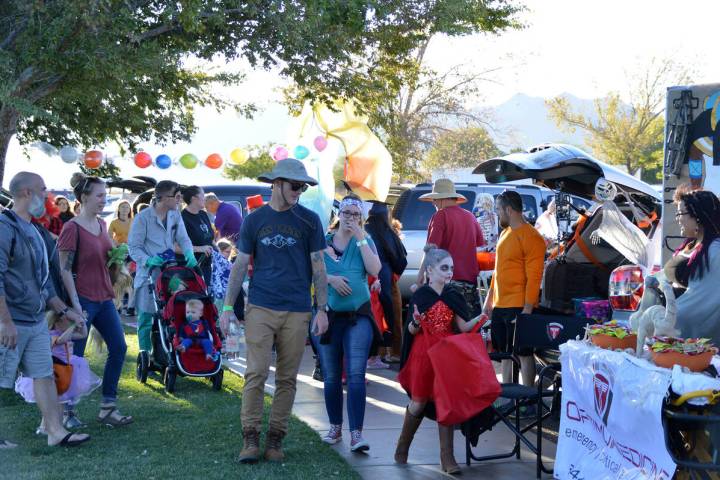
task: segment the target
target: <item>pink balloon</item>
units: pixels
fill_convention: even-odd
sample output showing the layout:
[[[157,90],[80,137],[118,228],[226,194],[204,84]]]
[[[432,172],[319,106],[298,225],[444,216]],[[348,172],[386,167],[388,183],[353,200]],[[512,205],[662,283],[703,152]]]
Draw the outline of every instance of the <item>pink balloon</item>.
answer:
[[[280,146],[276,146],[273,150],[273,152],[272,156],[275,161],[279,161],[282,160],[287,159],[289,154],[288,150],[284,147]]]
[[[314,139],[313,143],[317,151],[321,152],[326,148],[328,143],[326,138],[323,136],[318,136]]]

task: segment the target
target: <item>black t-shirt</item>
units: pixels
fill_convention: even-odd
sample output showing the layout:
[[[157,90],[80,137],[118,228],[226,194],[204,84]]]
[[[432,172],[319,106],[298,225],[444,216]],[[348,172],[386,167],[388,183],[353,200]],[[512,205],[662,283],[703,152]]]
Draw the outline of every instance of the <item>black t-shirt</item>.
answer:
[[[194,247],[195,246],[202,246],[213,245],[214,233],[212,225],[206,212],[201,210],[198,214],[191,213],[185,209],[181,213],[188,235]]]

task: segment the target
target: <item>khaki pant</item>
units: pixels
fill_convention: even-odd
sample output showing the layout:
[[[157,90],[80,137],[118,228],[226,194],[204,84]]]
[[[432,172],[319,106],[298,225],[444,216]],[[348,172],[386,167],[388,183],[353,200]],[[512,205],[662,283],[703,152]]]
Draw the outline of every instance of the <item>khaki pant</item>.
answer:
[[[250,428],[260,431],[263,412],[264,386],[267,379],[272,358],[272,345],[276,344],[275,392],[269,422],[270,429],[287,433],[288,423],[296,392],[296,383],[298,371],[305,348],[305,344],[311,313],[277,311],[249,304],[246,311],[245,334],[247,353],[247,365],[243,395],[241,418],[243,428]]]

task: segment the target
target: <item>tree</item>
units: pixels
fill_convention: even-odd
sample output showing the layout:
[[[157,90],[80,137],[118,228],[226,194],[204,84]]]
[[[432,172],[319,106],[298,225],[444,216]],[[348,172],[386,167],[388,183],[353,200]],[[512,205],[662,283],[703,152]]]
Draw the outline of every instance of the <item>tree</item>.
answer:
[[[422,163],[424,170],[429,171],[441,168],[461,168],[476,167],[480,162],[502,154],[486,130],[481,127],[469,127],[441,133],[438,137]]]
[[[670,59],[653,59],[648,65],[637,73],[630,75],[630,87],[626,96],[628,103],[623,102],[623,98],[619,92],[612,92],[594,102],[595,118],[581,112],[574,111],[565,97],[559,96],[546,101],[550,116],[558,126],[572,133],[578,128],[586,131],[589,135],[586,141],[587,146],[601,159],[611,164],[624,166],[632,176],[641,168],[643,180],[655,183],[662,178],[662,165],[664,138],[664,123],[665,89],[668,85],[689,84],[691,74],[686,67]]]
[[[436,16],[449,19],[436,30],[458,35],[470,30],[464,9],[467,2],[486,12],[482,23],[501,26],[507,23],[505,17],[515,9],[502,0],[475,2],[456,0],[378,0],[373,2],[324,0],[285,2],[269,2],[262,0],[129,0],[125,1],[77,0],[33,1],[6,0],[0,4],[0,183],[2,178],[8,145],[15,134],[23,145],[38,140],[57,145],[72,144],[85,148],[112,141],[133,150],[138,142],[153,140],[159,143],[188,140],[195,130],[193,110],[196,106],[231,107],[251,116],[253,105],[240,105],[212,93],[214,84],[234,85],[243,75],[227,71],[210,72],[188,66],[192,59],[208,60],[219,57],[229,61],[242,57],[252,66],[266,69],[279,66],[281,73],[304,87],[305,98],[318,101],[361,94],[372,74],[366,52],[378,52],[402,60],[432,32],[422,31],[427,17]]]
[[[263,173],[271,171],[275,163],[269,153],[271,146],[270,144],[265,146],[258,145],[246,147],[250,155],[247,161],[243,165],[226,164],[223,172],[223,176],[232,180],[238,180],[244,178],[251,179],[255,179]]]
[[[422,177],[421,168],[423,159],[438,135],[458,127],[487,125],[486,116],[481,112],[470,111],[464,107],[467,101],[478,94],[480,84],[492,73],[493,69],[468,72],[463,65],[456,65],[443,72],[436,71],[424,63],[428,45],[435,34],[457,36],[480,32],[497,34],[509,28],[520,27],[514,17],[522,8],[507,1],[476,2],[471,0],[445,0],[436,2],[437,8],[431,10],[414,33],[418,37],[402,55],[397,55],[395,51],[388,49],[371,50],[363,61],[369,74],[364,84],[358,85],[351,98],[369,119],[368,125],[382,140],[392,155],[394,174],[397,180],[418,180]],[[308,97],[307,90],[327,94],[327,89],[320,84],[295,85],[286,91],[286,101],[298,111]]]

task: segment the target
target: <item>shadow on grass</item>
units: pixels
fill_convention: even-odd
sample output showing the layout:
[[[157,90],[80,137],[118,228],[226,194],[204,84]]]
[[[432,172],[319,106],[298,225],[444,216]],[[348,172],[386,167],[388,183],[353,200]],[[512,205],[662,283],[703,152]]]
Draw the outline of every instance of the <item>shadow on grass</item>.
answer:
[[[96,420],[101,395],[98,390],[78,405],[79,417],[89,424],[83,431],[92,434],[91,442],[75,449],[47,448],[45,438],[33,435],[40,418],[37,407],[24,403],[20,397],[10,392],[0,392],[0,435],[20,444],[18,448],[0,451],[0,479],[117,479],[201,478],[205,480],[230,478],[259,479],[360,478],[336,451],[323,443],[312,429],[293,416],[290,422],[289,433],[284,442],[286,461],[282,464],[261,463],[253,466],[239,465],[235,460],[242,443],[240,417],[242,379],[226,370],[222,391],[214,391],[206,379],[178,378],[175,394],[167,394],[159,380],[151,377],[145,386],[135,380],[135,358],[137,354],[137,342],[134,331],[127,331],[128,352],[119,389],[120,394],[119,405],[123,413],[134,416],[135,423],[115,430],[99,425]],[[90,357],[93,370],[101,374],[104,363],[104,357]],[[272,399],[265,397],[265,423]]]

